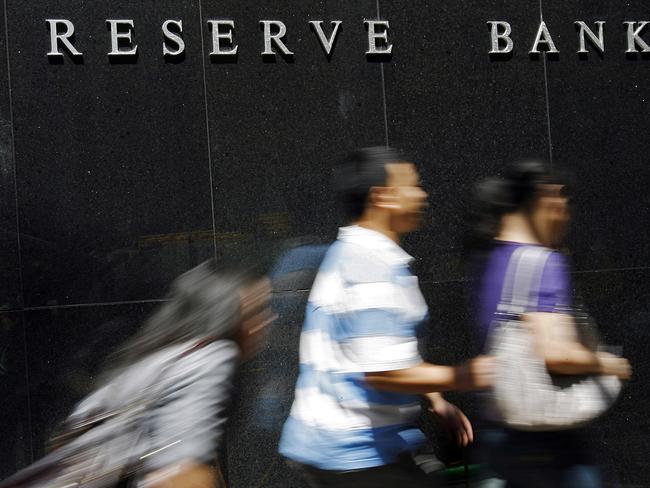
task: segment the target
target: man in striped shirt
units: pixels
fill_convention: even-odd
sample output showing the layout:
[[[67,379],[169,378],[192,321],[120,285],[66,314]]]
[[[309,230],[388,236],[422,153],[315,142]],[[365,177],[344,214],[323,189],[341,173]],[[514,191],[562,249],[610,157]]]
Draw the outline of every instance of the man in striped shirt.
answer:
[[[321,266],[310,296],[300,343],[300,370],[292,410],[283,430],[279,452],[298,466],[313,487],[374,487],[428,486],[424,474],[416,468],[409,455],[424,442],[424,434],[414,425],[420,410],[420,395],[427,396],[436,414],[453,427],[462,445],[472,441],[471,425],[461,411],[445,401],[438,392],[455,389],[471,389],[489,386],[491,363],[485,358],[478,358],[459,367],[439,366],[423,362],[418,352],[416,329],[427,315],[427,306],[420,292],[417,279],[409,270],[410,257],[399,245],[400,236],[419,228],[428,195],[420,186],[418,171],[413,164],[402,160],[394,150],[387,148],[368,148],[353,152],[339,170],[339,196],[349,216],[351,225],[341,228],[336,242],[331,245]]]

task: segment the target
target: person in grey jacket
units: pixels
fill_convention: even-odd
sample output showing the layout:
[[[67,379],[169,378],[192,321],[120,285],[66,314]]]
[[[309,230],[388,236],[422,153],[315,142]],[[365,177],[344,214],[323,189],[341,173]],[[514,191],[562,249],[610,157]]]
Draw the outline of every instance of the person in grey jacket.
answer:
[[[212,262],[208,261],[182,275],[173,283],[169,299],[110,360],[111,368],[100,382],[101,386],[79,404],[65,423],[72,425],[92,416],[124,407],[148,389],[156,392],[156,401],[145,417],[145,435],[138,448],[143,464],[138,477],[141,485],[154,488],[183,487],[207,488],[222,485],[222,478],[215,464],[215,453],[221,440],[234,373],[239,362],[255,353],[262,343],[262,330],[275,318],[269,308],[270,288],[268,280],[235,273],[218,272]]]

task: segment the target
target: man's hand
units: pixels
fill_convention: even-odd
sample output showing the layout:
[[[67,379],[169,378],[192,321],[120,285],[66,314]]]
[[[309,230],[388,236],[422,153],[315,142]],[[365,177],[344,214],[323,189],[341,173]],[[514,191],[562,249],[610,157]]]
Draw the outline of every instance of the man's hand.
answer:
[[[460,447],[465,447],[473,442],[473,430],[470,421],[460,409],[454,405],[448,402],[438,392],[425,395],[431,404],[430,410],[436,415],[450,439],[456,442]]]

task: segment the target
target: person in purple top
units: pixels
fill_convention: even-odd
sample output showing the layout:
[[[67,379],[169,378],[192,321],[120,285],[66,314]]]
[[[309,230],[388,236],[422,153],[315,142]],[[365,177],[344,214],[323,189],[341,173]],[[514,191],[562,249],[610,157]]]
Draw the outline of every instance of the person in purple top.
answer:
[[[550,373],[560,375],[606,374],[626,379],[632,374],[627,360],[604,353],[595,353],[585,347],[577,338],[554,333],[565,323],[572,306],[569,268],[566,259],[557,249],[568,227],[569,207],[564,183],[541,161],[526,161],[510,165],[503,178],[491,178],[479,184],[476,191],[472,246],[475,254],[474,264],[477,276],[475,292],[478,333],[484,350],[501,301],[508,267],[513,253],[541,249],[545,258],[538,286],[532,287],[526,308],[519,318],[529,325],[537,350],[543,358]],[[498,415],[486,414],[485,424],[479,438],[484,459],[498,476],[506,480],[508,487],[601,487],[599,471],[583,448],[582,433],[576,429],[557,431],[532,432],[508,428],[498,421]]]

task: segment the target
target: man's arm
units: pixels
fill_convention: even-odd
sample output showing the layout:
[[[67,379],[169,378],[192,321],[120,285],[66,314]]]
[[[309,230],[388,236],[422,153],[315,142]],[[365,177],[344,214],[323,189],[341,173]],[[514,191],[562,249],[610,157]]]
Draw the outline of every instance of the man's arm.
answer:
[[[492,357],[480,356],[458,366],[444,366],[425,363],[409,368],[390,371],[365,373],[365,378],[367,383],[374,388],[386,391],[404,393],[419,394],[455,390],[470,390],[487,388],[491,386],[494,361]]]

